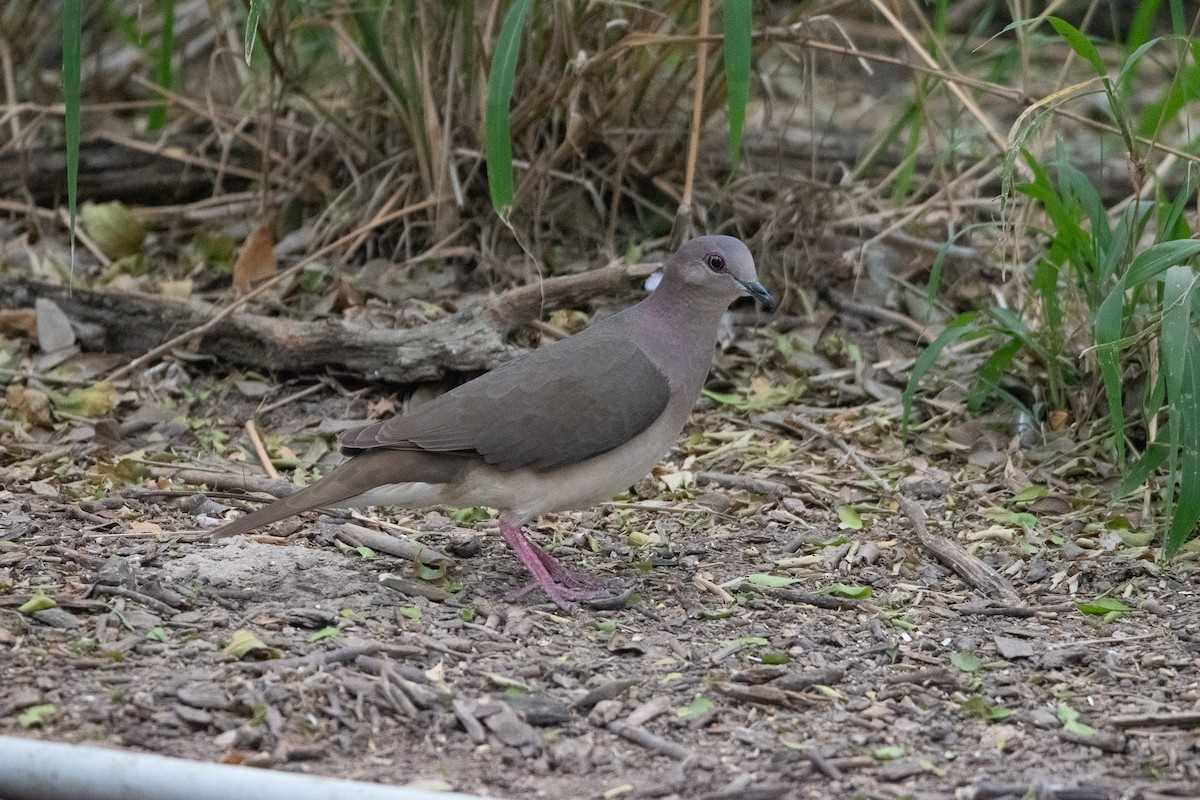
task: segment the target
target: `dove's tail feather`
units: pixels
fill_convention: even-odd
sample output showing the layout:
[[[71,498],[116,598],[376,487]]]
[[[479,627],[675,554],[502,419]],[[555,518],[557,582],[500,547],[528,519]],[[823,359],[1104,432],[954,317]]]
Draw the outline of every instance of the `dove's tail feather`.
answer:
[[[325,478],[295,493],[242,516],[214,531],[211,536],[213,541],[242,534],[312,509],[346,504],[380,486],[418,481],[429,484],[443,484],[459,480],[470,460],[453,454],[429,453],[416,450],[382,449],[364,452],[353,457],[336,468]]]

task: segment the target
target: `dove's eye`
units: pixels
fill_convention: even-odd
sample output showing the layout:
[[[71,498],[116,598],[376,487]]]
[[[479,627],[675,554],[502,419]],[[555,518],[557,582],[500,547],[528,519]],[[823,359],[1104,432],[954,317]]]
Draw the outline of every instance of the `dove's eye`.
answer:
[[[708,267],[714,272],[724,272],[726,267],[725,260],[719,255],[711,254],[706,257],[705,262]]]

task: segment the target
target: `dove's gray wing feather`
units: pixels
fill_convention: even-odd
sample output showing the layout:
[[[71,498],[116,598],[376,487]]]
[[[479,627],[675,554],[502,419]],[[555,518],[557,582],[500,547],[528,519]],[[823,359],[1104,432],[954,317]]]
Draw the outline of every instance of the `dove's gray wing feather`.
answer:
[[[598,330],[583,333],[529,353],[400,416],[348,431],[342,438],[343,449],[349,454],[377,448],[411,449],[475,454],[502,470],[529,468],[543,470],[577,463],[624,444],[649,427],[666,408],[670,395],[668,380],[646,354],[626,338]]]

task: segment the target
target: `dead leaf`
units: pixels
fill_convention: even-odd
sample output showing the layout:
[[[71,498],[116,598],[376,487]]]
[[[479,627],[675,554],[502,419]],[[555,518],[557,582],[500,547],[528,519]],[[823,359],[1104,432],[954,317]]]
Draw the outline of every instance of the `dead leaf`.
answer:
[[[8,406],[19,413],[26,423],[39,427],[49,429],[53,427],[53,420],[51,414],[49,396],[45,393],[15,384],[10,384],[6,392],[6,401]]]
[[[190,296],[193,290],[193,280],[186,278],[185,279],[161,281],[158,288],[160,294],[168,299],[181,300],[187,300]]]
[[[274,235],[271,225],[263,225],[253,232],[247,239],[239,253],[233,269],[233,286],[240,292],[248,292],[253,284],[275,275],[279,269],[274,254]]]
[[[62,350],[75,344],[76,338],[68,317],[54,302],[46,298],[39,297],[36,301],[37,333],[40,350],[44,352],[54,352]]]
[[[110,259],[116,260],[139,253],[146,236],[146,228],[134,213],[119,201],[100,204],[84,203],[80,211],[80,219],[88,235],[102,252]]]
[[[0,309],[0,335],[11,337],[20,337],[32,339],[37,335],[37,316],[34,309],[26,308],[19,308],[15,309]]]

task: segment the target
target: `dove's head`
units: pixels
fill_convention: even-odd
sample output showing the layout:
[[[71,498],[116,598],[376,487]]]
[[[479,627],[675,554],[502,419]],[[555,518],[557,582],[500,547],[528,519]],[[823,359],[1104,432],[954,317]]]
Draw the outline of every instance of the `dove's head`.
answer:
[[[763,310],[769,312],[775,310],[776,302],[766,288],[759,282],[752,255],[744,243],[733,237],[721,235],[699,237],[686,242],[668,259],[663,276],[666,284],[685,287],[692,292],[699,291],[719,299],[724,297],[726,306],[739,296],[749,296],[755,299]]]

